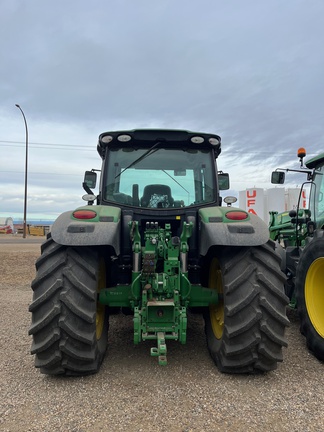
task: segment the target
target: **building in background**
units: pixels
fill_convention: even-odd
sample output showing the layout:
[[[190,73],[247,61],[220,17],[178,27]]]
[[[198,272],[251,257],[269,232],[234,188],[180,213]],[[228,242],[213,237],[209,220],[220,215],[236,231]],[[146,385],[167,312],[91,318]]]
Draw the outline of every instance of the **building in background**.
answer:
[[[275,188],[266,189],[258,188],[250,188],[239,192],[239,207],[253,214],[257,215],[267,223],[269,223],[269,211],[277,211],[278,213],[291,210],[297,208],[298,201],[300,193],[300,188],[292,188],[286,189],[277,187]],[[303,189],[300,204],[300,208],[308,208],[308,190]]]

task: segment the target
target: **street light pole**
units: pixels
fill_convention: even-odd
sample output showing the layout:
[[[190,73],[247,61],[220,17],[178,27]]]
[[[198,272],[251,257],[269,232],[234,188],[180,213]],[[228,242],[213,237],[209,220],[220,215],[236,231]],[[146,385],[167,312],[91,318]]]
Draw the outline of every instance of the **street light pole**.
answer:
[[[24,206],[23,227],[23,238],[26,238],[27,226],[26,222],[27,216],[27,179],[28,159],[28,130],[26,118],[24,113],[19,104],[15,104],[15,105],[21,112],[24,120],[25,126],[26,149],[25,158],[25,179],[24,200]]]

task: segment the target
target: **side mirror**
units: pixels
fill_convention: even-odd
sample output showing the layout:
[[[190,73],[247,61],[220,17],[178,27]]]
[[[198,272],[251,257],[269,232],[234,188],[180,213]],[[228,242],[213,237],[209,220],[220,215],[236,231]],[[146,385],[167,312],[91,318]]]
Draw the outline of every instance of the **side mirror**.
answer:
[[[97,176],[96,172],[90,171],[86,171],[85,174],[84,178],[84,182],[88,188],[92,189],[95,188],[96,184]]]
[[[285,178],[285,173],[280,171],[273,171],[271,177],[271,183],[274,184],[284,184]]]
[[[227,173],[219,172],[218,174],[218,178],[219,190],[228,190],[230,186],[229,178],[229,174]]]

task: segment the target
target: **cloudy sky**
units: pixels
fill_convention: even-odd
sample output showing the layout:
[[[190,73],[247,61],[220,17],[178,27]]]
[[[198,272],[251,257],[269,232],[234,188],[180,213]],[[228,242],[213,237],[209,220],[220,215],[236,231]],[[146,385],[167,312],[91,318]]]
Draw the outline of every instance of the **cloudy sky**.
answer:
[[[306,147],[309,158],[324,151],[323,137],[324,117],[324,0],[231,0],[227,1],[211,0],[92,0],[0,0],[0,216],[23,217],[25,150],[25,129],[22,114],[14,104],[20,104],[27,119],[29,136],[28,185],[28,218],[55,217],[62,212],[81,205],[83,175],[85,170],[100,167],[100,159],[95,148],[98,136],[102,131],[148,127],[177,128],[216,133],[222,136],[222,152],[218,160],[219,168],[231,174],[231,195],[250,187],[270,188],[270,171],[279,166],[299,167],[296,155],[298,146]]]

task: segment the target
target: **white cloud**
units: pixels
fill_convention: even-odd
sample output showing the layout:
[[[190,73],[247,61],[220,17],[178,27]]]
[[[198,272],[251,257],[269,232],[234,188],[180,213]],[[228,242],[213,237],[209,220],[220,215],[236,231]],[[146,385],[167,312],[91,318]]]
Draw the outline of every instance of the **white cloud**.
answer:
[[[273,1],[269,2],[204,0],[200,2],[176,1],[153,2],[148,0],[109,2],[99,0],[90,4],[84,0],[45,2],[41,0],[26,2],[12,0],[3,4],[0,18],[2,65],[0,73],[0,211],[18,212],[21,205],[10,198],[22,197],[24,185],[24,126],[21,114],[14,105],[19,102],[25,113],[29,128],[29,145],[28,184],[31,211],[42,211],[42,204],[49,210],[66,209],[75,204],[83,193],[81,185],[85,169],[100,168],[101,161],[96,151],[98,133],[108,130],[149,127],[180,128],[220,133],[223,140],[223,149],[218,166],[231,174],[233,190],[255,186],[270,187],[270,172],[278,166],[297,163],[295,156],[298,146],[305,146],[310,157],[323,150],[322,127],[324,112],[324,62],[322,52],[324,33],[322,22],[324,3],[320,1],[306,2],[302,0]]]

